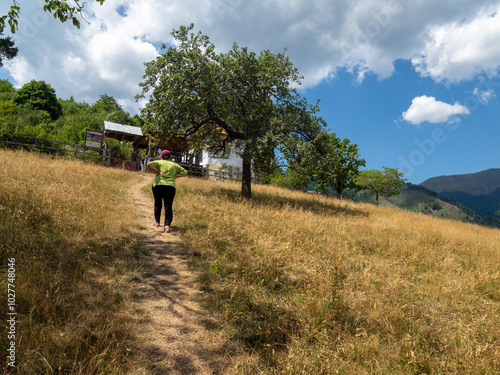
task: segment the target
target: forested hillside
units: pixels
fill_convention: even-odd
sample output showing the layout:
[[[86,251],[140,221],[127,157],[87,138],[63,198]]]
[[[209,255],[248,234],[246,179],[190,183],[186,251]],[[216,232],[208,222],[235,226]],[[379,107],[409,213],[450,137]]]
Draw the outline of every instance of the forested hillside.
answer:
[[[34,136],[71,143],[82,144],[84,139],[85,129],[102,130],[103,122],[107,121],[136,126],[142,126],[142,121],[137,115],[133,116],[126,112],[113,97],[104,94],[93,104],[76,102],[72,97],[65,99],[57,98],[55,91],[51,86],[43,81],[31,81],[17,91],[8,80],[0,80],[0,132]],[[114,155],[127,159],[128,151],[120,142],[109,139],[108,142]]]
[[[488,217],[482,216],[470,206],[457,199],[437,193],[422,186],[409,183],[405,183],[400,194],[387,198],[383,198],[380,205],[394,207],[412,212],[421,213],[438,218],[448,219],[477,224],[492,227],[500,228],[500,220],[495,217]],[[350,198],[357,202],[374,203],[374,199],[373,194],[366,192],[351,192]]]
[[[497,213],[500,209],[500,169],[491,169],[475,173],[462,175],[440,176],[429,179],[421,183],[421,186],[439,193],[444,196],[454,200],[474,211],[477,215],[491,217],[498,217]]]

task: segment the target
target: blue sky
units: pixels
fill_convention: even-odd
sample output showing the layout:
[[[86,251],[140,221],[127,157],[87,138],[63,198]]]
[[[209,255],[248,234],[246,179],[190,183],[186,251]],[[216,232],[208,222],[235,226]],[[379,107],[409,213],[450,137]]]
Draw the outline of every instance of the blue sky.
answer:
[[[418,184],[431,177],[444,175],[472,173],[491,168],[500,168],[500,110],[499,101],[496,96],[483,105],[473,93],[477,81],[457,84],[437,84],[430,78],[422,78],[412,68],[408,61],[398,61],[395,65],[395,72],[391,77],[381,80],[372,74],[366,77],[362,84],[357,84],[354,77],[346,71],[340,72],[333,78],[303,92],[310,102],[320,97],[321,115],[325,118],[330,129],[342,138],[346,138],[359,145],[360,153],[367,163],[366,168],[379,169],[383,166],[400,168],[411,183]],[[424,95],[435,97],[437,101],[448,103],[464,103],[471,113],[453,116],[449,121],[436,123],[425,121],[415,126],[402,118],[403,113],[409,109],[414,98]],[[493,89],[500,90],[500,79],[485,81]]]
[[[472,173],[491,168],[500,168],[500,109],[498,96],[500,88],[499,68],[500,64],[500,0],[350,0],[258,0],[250,2],[239,0],[107,0],[102,7],[92,1],[86,4],[81,30],[58,22],[42,10],[38,0],[25,0],[22,4],[22,15],[18,32],[12,37],[20,49],[18,57],[5,63],[0,70],[0,77],[10,79],[17,88],[33,79],[44,80],[55,88],[57,96],[93,103],[103,94],[112,95],[131,114],[137,113],[141,104],[134,101],[144,70],[143,63],[155,58],[162,43],[172,43],[171,30],[190,23],[207,35],[220,51],[227,51],[234,42],[257,52],[266,49],[287,54],[304,77],[300,91],[312,104],[319,98],[321,113],[332,132],[359,145],[360,154],[367,161],[367,168],[399,167],[411,183],[419,183],[433,176]],[[10,4],[4,1],[0,7],[0,14],[5,14]]]

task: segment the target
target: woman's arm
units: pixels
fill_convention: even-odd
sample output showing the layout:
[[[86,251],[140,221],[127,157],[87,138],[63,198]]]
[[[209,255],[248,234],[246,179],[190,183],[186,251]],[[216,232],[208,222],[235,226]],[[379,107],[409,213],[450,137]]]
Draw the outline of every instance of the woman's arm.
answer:
[[[149,163],[147,164],[147,168],[158,175],[163,175],[163,172],[162,172],[158,169]]]
[[[187,171],[186,173],[182,173],[177,175],[174,177],[175,179],[187,176],[188,175]]]

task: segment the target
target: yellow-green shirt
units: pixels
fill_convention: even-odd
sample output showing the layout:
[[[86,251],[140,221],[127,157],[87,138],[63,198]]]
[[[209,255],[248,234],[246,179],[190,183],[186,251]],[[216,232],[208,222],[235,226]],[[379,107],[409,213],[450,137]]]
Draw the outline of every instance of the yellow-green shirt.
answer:
[[[188,172],[185,169],[179,165],[171,161],[167,160],[155,160],[148,163],[150,164],[165,174],[163,176],[157,175],[153,183],[153,187],[159,185],[173,186],[174,187],[176,186],[174,177],[179,174],[186,173]]]

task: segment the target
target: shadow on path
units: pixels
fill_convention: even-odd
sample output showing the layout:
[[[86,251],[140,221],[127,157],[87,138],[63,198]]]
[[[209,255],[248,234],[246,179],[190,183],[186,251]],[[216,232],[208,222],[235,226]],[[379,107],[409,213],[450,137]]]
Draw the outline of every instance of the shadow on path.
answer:
[[[140,344],[139,355],[146,374],[167,374],[171,375],[182,374],[227,374],[244,354],[235,344],[225,339],[209,327],[216,327],[216,319],[198,305],[202,296],[196,285],[196,273],[188,268],[188,250],[181,242],[175,229],[170,233],[163,233],[161,227],[157,228],[152,225],[152,200],[142,192],[142,187],[150,182],[150,176],[144,176],[138,183],[129,189],[129,193],[136,203],[144,225],[139,228],[141,232],[134,246],[138,246],[144,256],[143,275],[134,282],[134,310],[139,319],[135,328]]]

